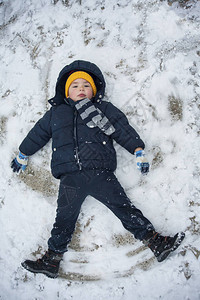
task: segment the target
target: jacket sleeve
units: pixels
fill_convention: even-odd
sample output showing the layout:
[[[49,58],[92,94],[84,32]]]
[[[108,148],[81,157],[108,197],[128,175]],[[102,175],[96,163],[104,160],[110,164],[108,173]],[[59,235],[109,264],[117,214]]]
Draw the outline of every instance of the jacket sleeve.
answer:
[[[136,131],[129,123],[127,118],[124,113],[112,104],[108,103],[106,111],[106,115],[109,119],[115,129],[115,132],[111,135],[114,140],[128,151],[133,154],[134,154],[135,150],[137,147],[141,147],[142,149],[146,148],[144,143],[137,132]]]
[[[50,123],[51,119],[52,109],[48,110],[45,114],[35,125],[29,132],[19,147],[19,150],[23,153],[28,156],[30,156],[37,152],[39,150],[44,146],[45,146],[50,139],[52,135],[51,132],[51,128]]]

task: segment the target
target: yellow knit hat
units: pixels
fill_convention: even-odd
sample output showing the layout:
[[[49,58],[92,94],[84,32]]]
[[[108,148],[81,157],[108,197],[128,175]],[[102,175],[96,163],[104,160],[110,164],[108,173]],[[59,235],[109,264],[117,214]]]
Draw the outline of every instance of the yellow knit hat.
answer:
[[[81,71],[77,71],[73,73],[68,77],[68,78],[65,85],[65,93],[66,97],[68,97],[68,93],[69,89],[70,86],[73,81],[80,78],[84,79],[89,82],[92,88],[93,92],[93,96],[95,96],[97,92],[97,89],[93,79],[88,73]]]

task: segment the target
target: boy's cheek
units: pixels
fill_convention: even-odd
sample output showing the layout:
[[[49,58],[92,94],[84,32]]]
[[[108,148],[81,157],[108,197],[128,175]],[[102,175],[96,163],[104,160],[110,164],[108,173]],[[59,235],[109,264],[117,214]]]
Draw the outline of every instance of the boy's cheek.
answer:
[[[69,92],[69,98],[71,98],[74,102],[76,98],[76,97],[75,93],[71,92],[70,94]]]

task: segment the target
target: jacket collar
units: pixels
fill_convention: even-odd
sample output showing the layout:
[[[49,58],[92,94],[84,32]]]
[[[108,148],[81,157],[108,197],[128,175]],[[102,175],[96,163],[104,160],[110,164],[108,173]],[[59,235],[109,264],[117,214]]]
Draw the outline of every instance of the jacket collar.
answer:
[[[61,104],[65,104],[64,103],[71,106],[72,107],[74,107],[77,102],[73,101],[72,99],[68,97],[69,98],[64,97],[62,103],[57,103],[54,98],[56,97],[53,98],[48,101],[52,106],[57,106]],[[94,97],[93,99],[92,97],[91,101],[94,102],[102,103],[101,102],[101,96],[99,99],[98,98],[96,102]]]

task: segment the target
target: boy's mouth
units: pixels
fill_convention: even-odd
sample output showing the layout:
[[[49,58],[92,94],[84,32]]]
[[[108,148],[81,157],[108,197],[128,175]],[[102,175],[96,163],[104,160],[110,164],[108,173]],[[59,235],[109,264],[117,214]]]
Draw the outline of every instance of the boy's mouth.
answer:
[[[86,95],[84,94],[79,94],[78,97],[86,97]]]

